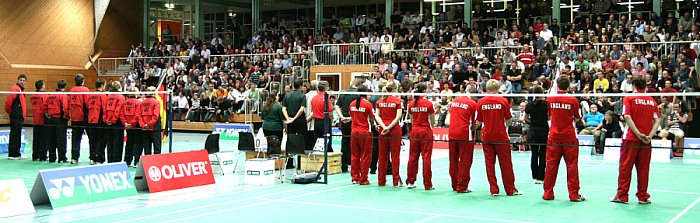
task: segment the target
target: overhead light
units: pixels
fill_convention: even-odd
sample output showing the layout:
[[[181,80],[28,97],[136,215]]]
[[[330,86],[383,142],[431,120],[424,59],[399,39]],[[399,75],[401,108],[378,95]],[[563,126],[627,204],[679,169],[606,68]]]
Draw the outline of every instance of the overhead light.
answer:
[[[164,4],[165,8],[169,9],[173,9],[175,8],[175,4],[173,3],[166,3]]]
[[[442,2],[451,1],[453,0],[422,0],[425,2]]]

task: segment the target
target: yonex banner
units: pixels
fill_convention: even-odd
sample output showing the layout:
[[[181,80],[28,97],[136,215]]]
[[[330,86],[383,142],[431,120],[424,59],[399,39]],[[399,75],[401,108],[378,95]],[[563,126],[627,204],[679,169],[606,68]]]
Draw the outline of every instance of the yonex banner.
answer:
[[[164,191],[214,184],[215,182],[208,154],[205,150],[197,150],[195,151],[183,152],[142,156],[136,174],[135,183],[138,190],[147,190],[153,193]]]
[[[339,128],[335,127],[333,127],[332,130],[331,144],[332,148],[341,148],[342,146],[342,132]],[[334,150],[335,152],[335,149]]]
[[[4,180],[0,181],[0,218],[34,213],[35,211],[34,207],[27,191],[23,180],[19,179],[15,179],[11,180]]]
[[[579,154],[591,154],[591,155],[595,154],[593,147],[595,144],[594,136],[592,135],[577,135],[577,136],[579,143]]]
[[[8,153],[9,137],[10,131],[8,130],[3,130],[5,131],[0,131],[0,154],[4,154]],[[23,154],[26,146],[26,134],[25,130],[21,130],[21,145],[20,152]]]
[[[251,125],[229,124],[216,124],[213,129],[212,132],[213,134],[218,133],[220,133],[220,140],[236,140],[236,142],[239,138],[239,132],[252,132],[252,128]]]
[[[53,208],[58,208],[67,206],[87,203],[137,195],[131,175],[126,164],[122,162],[102,165],[86,166],[63,168],[47,170],[41,170],[38,175],[31,192],[31,196],[32,200],[35,205],[50,203]]]

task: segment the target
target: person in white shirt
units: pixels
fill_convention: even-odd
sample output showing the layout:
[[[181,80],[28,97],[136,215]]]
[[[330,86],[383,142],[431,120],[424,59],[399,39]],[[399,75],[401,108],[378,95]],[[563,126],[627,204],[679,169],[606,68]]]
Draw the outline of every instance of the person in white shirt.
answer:
[[[552,31],[548,29],[548,24],[543,24],[543,28],[540,32],[540,37],[541,37],[546,41],[550,41],[554,36]]]
[[[210,45],[216,45],[223,42],[222,39],[222,37],[221,39],[219,34],[218,36],[216,36],[212,39],[210,43],[212,44]]]
[[[186,98],[181,90],[175,98],[174,99],[175,104],[176,102],[177,110],[176,108],[177,114],[177,120],[184,120],[183,114],[187,114],[189,107],[189,103],[187,97]]]
[[[383,31],[383,35],[380,37],[380,41],[382,41],[382,43],[393,43],[393,36],[390,35],[388,29],[386,29]]]
[[[201,50],[200,55],[207,60],[208,60],[210,55],[211,55],[211,51],[208,49],[206,45],[203,45]]]
[[[306,99],[305,116],[307,124],[307,136],[314,136],[314,127],[315,121],[311,103],[313,98],[318,95],[318,86],[319,80],[312,80],[310,83],[309,93],[308,91],[305,95]],[[307,140],[306,148],[310,148],[311,146],[315,145],[316,139],[315,137],[305,137]]]
[[[429,22],[425,22],[424,24],[425,25],[421,27],[420,32],[421,34],[432,33],[434,29],[430,23]]]

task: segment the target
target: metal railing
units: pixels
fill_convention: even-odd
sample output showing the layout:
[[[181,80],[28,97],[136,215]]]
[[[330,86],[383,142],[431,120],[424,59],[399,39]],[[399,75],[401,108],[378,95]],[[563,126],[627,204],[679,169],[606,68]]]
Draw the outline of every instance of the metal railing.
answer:
[[[176,56],[174,57],[132,57],[110,58],[99,58],[97,61],[97,68],[99,76],[120,76],[124,75],[115,71],[122,71],[127,72],[131,68],[135,68],[139,67],[139,64],[143,65],[158,62],[160,62],[161,59],[168,63],[172,62],[175,59],[179,59],[184,62],[190,58],[186,56]]]

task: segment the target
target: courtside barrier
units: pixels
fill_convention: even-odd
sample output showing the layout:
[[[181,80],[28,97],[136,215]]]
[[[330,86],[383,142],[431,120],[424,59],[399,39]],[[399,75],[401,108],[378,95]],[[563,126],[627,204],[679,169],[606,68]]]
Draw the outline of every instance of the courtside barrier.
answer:
[[[24,181],[20,179],[14,179],[10,180],[4,180],[0,181],[0,218],[35,213],[35,209],[27,191],[24,184]]]
[[[54,208],[64,207],[74,205],[107,200],[136,195],[138,194],[134,186],[131,175],[126,164],[124,162],[100,165],[72,167],[46,170],[39,171],[30,195],[34,205],[49,204]]]
[[[134,182],[138,191],[144,191],[148,190],[151,193],[207,185],[215,183],[212,169],[207,151],[203,150],[198,150],[194,151],[182,152],[164,154],[148,155],[142,156],[137,169]]]
[[[8,130],[4,130],[0,131],[0,154],[7,154],[8,152],[9,138],[10,131]],[[21,130],[21,143],[20,152],[23,153],[26,147],[27,142],[26,138],[26,134],[25,130]]]
[[[651,158],[651,162],[670,162],[673,154],[671,148],[672,144],[672,140],[652,140],[651,143],[652,151]],[[618,138],[608,138],[605,143],[604,160],[615,161],[620,161],[620,148],[622,144],[622,139]]]
[[[684,150],[683,159],[684,161],[689,160],[691,160],[700,161],[700,150],[698,150],[700,147],[700,138],[690,138],[686,137],[685,139],[684,137],[684,148],[690,148]]]

